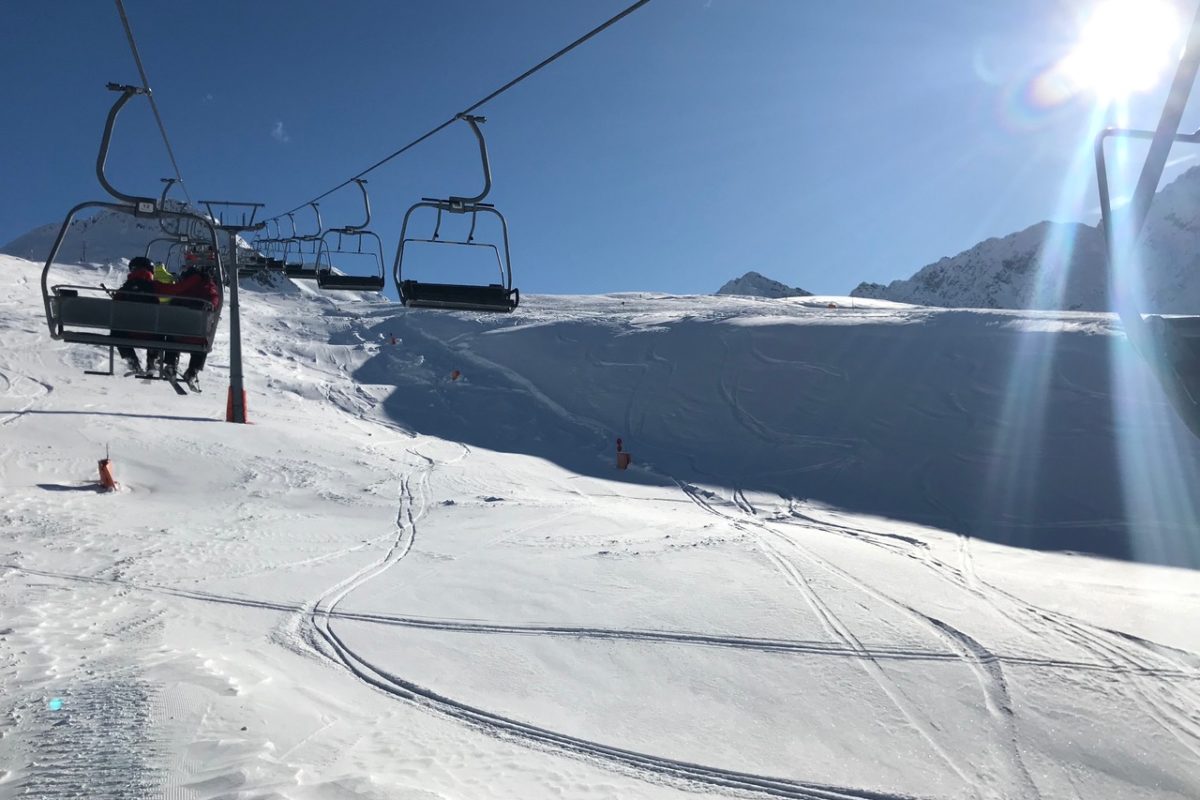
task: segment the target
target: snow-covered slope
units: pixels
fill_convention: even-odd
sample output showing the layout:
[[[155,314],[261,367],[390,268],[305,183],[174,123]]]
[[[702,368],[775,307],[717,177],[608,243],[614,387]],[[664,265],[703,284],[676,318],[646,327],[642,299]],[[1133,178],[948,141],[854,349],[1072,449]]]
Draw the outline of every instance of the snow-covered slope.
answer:
[[[798,296],[811,296],[812,293],[799,288],[789,287],[782,283],[766,277],[755,271],[750,271],[739,277],[726,282],[715,294],[720,295],[731,295],[754,296],[770,298],[778,298]]]
[[[49,340],[41,316],[37,263],[0,259],[0,797],[369,799],[802,797],[807,798],[1195,797],[1200,791],[1200,632],[1195,623],[1197,448],[1103,314],[930,311],[891,304],[647,295],[528,297],[511,317],[403,309],[370,296],[242,285],[250,426],[222,423],[228,352],[224,325],[200,396],[177,397],[166,385],[82,375],[102,353]],[[97,495],[89,484],[107,445],[123,491]],[[60,282],[85,283],[107,273],[64,265]],[[634,452],[633,468],[613,468],[616,435]]]
[[[850,295],[939,307],[1098,310],[1109,309],[1107,268],[1103,236],[1098,228],[1075,224],[1042,222],[1018,233],[986,240],[963,252],[924,267],[909,279],[893,281],[889,284],[861,283]],[[1191,169],[1160,191],[1151,209],[1144,238],[1144,310],[1165,313],[1197,313],[1200,309],[1200,167]]]

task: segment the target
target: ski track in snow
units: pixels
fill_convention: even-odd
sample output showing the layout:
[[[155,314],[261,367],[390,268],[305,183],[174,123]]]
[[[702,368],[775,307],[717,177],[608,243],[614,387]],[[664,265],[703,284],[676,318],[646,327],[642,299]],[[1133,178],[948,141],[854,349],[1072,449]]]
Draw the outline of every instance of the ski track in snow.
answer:
[[[1005,612],[1017,614],[1029,628],[1039,632],[1047,628],[1066,640],[1070,641],[1114,669],[1126,668],[1131,670],[1129,681],[1115,684],[1119,691],[1131,699],[1143,712],[1196,757],[1200,759],[1200,700],[1194,694],[1191,709],[1182,705],[1177,697],[1187,689],[1179,684],[1172,687],[1177,691],[1167,692],[1160,681],[1150,682],[1144,672],[1155,668],[1147,661],[1147,656],[1167,663],[1170,667],[1188,672],[1184,666],[1166,657],[1162,652],[1135,645],[1117,634],[1088,624],[1064,614],[1037,606],[979,578],[974,569],[968,541],[964,536],[962,543],[962,568],[955,580]],[[949,574],[952,568],[938,561],[936,567]]]
[[[337,607],[350,594],[400,562],[412,550],[417,536],[417,524],[429,509],[429,478],[436,468],[468,457],[470,449],[461,445],[463,453],[451,462],[440,462],[415,450],[408,451],[424,462],[401,478],[396,538],[383,558],[338,582],[301,613],[311,628],[302,636],[316,650],[336,660],[363,681],[392,696],[414,702],[491,734],[594,759],[668,779],[683,784],[761,793],[773,796],[809,800],[912,800],[910,795],[877,792],[796,781],[728,770],[637,752],[565,734],[469,705],[407,680],[365,658],[338,635],[332,623],[338,618]],[[736,643],[725,639],[726,647]]]
[[[1185,684],[1175,683],[1168,692],[1159,679],[1168,678],[1194,679],[1200,676],[1196,670],[1165,655],[1167,648],[1160,646],[1152,649],[1132,642],[1121,634],[1103,629],[1061,613],[1040,607],[979,578],[975,571],[968,537],[960,537],[960,567],[953,567],[918,547],[898,547],[880,542],[876,537],[887,536],[833,526],[793,510],[793,515],[832,533],[848,534],[859,540],[875,544],[902,555],[915,558],[949,583],[978,597],[993,607],[1005,618],[1022,620],[1019,624],[1037,638],[1049,633],[1074,644],[1094,658],[1105,673],[1130,675],[1130,682],[1115,684],[1118,691],[1128,697],[1152,720],[1190,752],[1200,758],[1200,700],[1194,694],[1191,709],[1181,705],[1176,696],[1187,691]],[[983,665],[990,668],[1005,660],[987,654]],[[948,635],[960,637],[974,650],[963,633],[946,625]],[[938,620],[927,618],[940,627],[946,624]],[[1002,671],[995,679],[1004,681]],[[1007,687],[1003,693],[1007,708]]]
[[[1002,617],[1020,620],[1019,624],[1037,638],[1050,633],[1075,644],[1094,658],[1105,673],[1130,675],[1130,682],[1116,682],[1117,691],[1131,699],[1142,712],[1193,754],[1200,758],[1200,703],[1194,694],[1191,709],[1179,703],[1178,696],[1187,691],[1185,683],[1173,683],[1169,692],[1160,681],[1164,678],[1194,679],[1200,676],[1196,670],[1165,655],[1166,648],[1159,646],[1153,649],[1128,643],[1120,634],[1102,629],[1064,614],[1037,606],[979,578],[975,571],[968,537],[960,537],[960,566],[956,568],[932,556],[914,540],[900,546],[880,540],[890,538],[885,534],[869,533],[822,522],[792,509],[792,515],[831,533],[847,534],[857,539],[918,560],[949,583],[978,597],[993,607]],[[964,633],[933,617],[925,617],[929,622],[962,643],[982,667],[990,672],[993,685],[1001,691],[988,704],[1011,714],[1007,684],[999,665],[1006,660],[997,658]],[[1149,662],[1147,656],[1160,661],[1158,665]]]
[[[701,508],[742,530],[759,533],[758,541],[766,555],[785,577],[803,596],[829,634],[860,655],[859,664],[878,685],[913,728],[918,731],[929,746],[952,772],[958,775],[974,797],[984,796],[980,777],[972,774],[968,766],[960,762],[940,739],[935,724],[920,711],[917,705],[886,674],[877,660],[822,598],[797,566],[771,539],[778,538],[799,550],[811,561],[843,578],[847,577],[787,538],[779,535],[754,518],[753,508],[740,490],[734,489],[735,506],[749,518],[742,520],[721,511],[698,488],[679,482],[680,489]],[[1036,796],[1027,793],[1033,784],[1027,784],[1023,796]],[[1002,793],[989,791],[988,796],[1001,797]],[[869,594],[878,598],[878,594],[870,589]]]

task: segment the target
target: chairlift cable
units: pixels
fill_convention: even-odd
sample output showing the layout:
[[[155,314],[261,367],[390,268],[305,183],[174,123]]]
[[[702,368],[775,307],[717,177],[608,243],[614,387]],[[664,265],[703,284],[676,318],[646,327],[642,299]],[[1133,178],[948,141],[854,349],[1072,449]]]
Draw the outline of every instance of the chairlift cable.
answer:
[[[458,120],[461,115],[469,114],[515,86],[650,2],[650,0],[638,0],[625,9],[589,31],[518,76],[417,138],[348,179],[327,191],[300,205],[270,219],[277,219],[300,210],[326,197],[360,179],[446,128]],[[118,6],[122,0],[117,0]]]
[[[177,178],[182,188],[189,205],[193,202],[184,181],[153,94],[148,79],[122,0],[114,0],[130,46],[144,88]]]

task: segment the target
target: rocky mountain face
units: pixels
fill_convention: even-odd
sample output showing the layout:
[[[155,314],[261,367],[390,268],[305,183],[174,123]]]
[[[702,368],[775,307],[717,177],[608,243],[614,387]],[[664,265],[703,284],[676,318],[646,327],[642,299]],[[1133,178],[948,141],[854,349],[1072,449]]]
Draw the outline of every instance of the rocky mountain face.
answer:
[[[720,295],[735,295],[754,296],[770,298],[778,298],[798,296],[812,296],[811,292],[798,288],[789,287],[782,283],[766,277],[755,271],[749,271],[742,276],[726,282],[715,294]]]
[[[1043,222],[1001,238],[988,239],[963,252],[923,267],[909,279],[893,281],[889,284],[862,283],[851,292],[851,296],[943,307],[1017,308],[1083,310],[1106,310],[1110,308],[1104,236],[1099,228],[1080,224]],[[1200,167],[1189,170],[1159,192],[1151,208],[1142,242],[1139,273],[1144,287],[1142,310],[1163,313],[1195,313],[1200,311]]]

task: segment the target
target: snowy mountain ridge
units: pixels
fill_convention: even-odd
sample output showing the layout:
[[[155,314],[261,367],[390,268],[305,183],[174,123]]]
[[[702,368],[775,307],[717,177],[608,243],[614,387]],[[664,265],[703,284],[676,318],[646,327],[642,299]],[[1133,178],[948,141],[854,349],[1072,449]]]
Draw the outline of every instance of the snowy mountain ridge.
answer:
[[[1103,235],[1099,228],[1075,223],[1041,222],[1019,232],[982,242],[965,251],[923,267],[911,277],[886,284],[860,283],[851,293],[852,297],[882,299],[929,306],[975,308],[1105,310],[1109,308],[1107,262]],[[1145,291],[1143,310],[1161,313],[1197,313],[1200,309],[1200,167],[1194,167],[1159,191],[1148,217],[1143,241],[1142,276]]]

